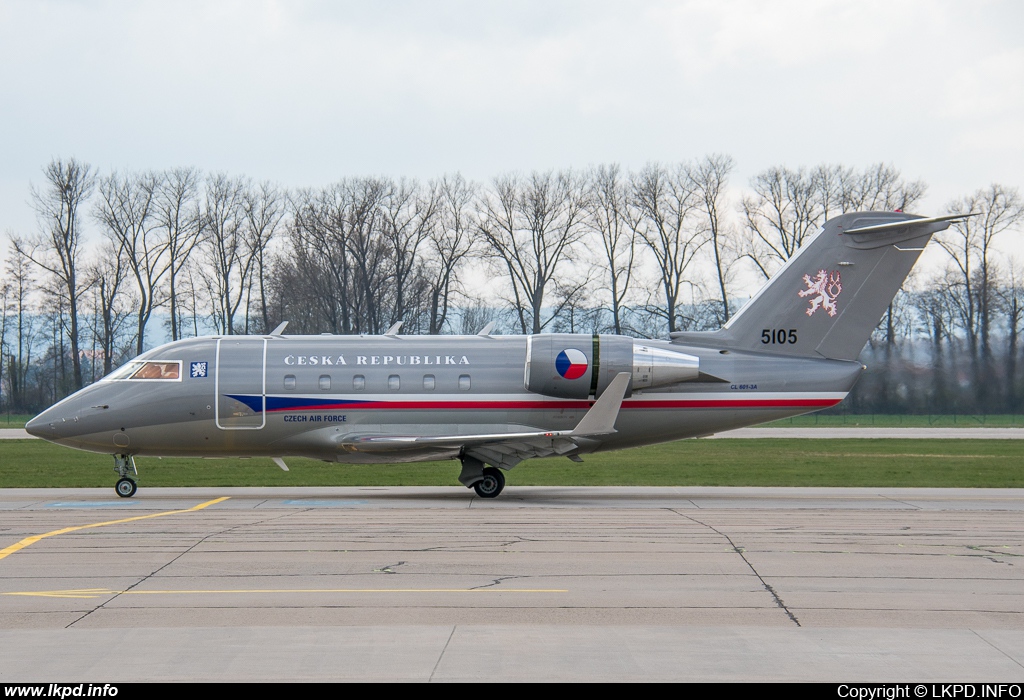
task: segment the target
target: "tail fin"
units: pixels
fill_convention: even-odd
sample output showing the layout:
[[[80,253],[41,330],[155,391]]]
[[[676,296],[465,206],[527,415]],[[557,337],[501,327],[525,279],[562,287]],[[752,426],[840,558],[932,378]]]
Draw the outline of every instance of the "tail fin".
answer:
[[[709,333],[672,333],[673,342],[772,352],[778,354],[825,357],[835,359],[856,359],[933,234],[946,229],[953,220],[962,219],[964,215],[924,218],[897,212],[867,212],[841,215],[826,222],[821,231],[798,251],[722,329]]]

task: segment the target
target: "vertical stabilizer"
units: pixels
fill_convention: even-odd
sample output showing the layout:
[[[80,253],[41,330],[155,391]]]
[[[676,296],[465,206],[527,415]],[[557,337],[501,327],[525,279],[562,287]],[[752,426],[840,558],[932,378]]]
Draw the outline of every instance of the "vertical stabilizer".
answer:
[[[820,232],[799,250],[722,329],[709,333],[673,333],[674,342],[802,356],[817,356],[835,359],[856,359],[933,234],[947,228],[951,222],[964,216],[925,218],[898,212],[866,212],[846,214],[827,221]]]

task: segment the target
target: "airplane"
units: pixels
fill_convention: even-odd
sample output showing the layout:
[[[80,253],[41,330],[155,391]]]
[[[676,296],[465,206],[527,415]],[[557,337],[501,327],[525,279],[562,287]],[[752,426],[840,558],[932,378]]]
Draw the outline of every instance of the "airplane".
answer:
[[[458,481],[482,498],[496,498],[505,486],[504,472],[528,458],[563,457],[580,463],[587,454],[707,435],[832,407],[845,399],[866,367],[856,358],[932,236],[965,216],[922,217],[898,212],[862,212],[831,218],[722,328],[709,332],[672,332],[668,341],[599,334],[492,335],[492,323],[475,336],[399,336],[399,323],[383,335],[284,335],[285,322],[268,335],[202,337],[175,341],[146,352],[43,412],[25,425],[28,433],[71,448],[114,455],[117,495],[130,498],[137,493],[135,456],[266,457],[287,471],[285,457],[297,456],[342,463],[389,463],[449,459],[461,461]]]

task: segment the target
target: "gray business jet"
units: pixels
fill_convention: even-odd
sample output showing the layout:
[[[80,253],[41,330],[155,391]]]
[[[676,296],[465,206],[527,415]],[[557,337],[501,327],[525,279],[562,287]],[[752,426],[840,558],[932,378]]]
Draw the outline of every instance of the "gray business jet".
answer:
[[[299,456],[346,463],[392,463],[458,458],[462,464],[458,480],[484,498],[498,497],[505,484],[504,472],[527,458],[560,456],[579,462],[586,454],[705,435],[823,409],[842,402],[865,368],[856,358],[932,235],[963,216],[924,218],[901,213],[849,213],[830,220],[723,328],[712,332],[676,332],[665,342],[610,335],[545,334],[526,336],[491,336],[489,326],[475,336],[403,336],[394,328],[383,336],[283,335],[283,325],[266,336],[220,336],[180,340],[146,352],[99,381],[52,406],[27,424],[27,432],[65,446],[114,455],[118,495],[128,498],[136,493],[134,456],[269,457],[285,470],[284,456]]]

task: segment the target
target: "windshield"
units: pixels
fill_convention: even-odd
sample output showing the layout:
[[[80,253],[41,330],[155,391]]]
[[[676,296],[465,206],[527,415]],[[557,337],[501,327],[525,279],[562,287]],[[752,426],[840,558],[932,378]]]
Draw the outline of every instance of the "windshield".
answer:
[[[111,373],[104,378],[105,381],[127,380],[180,380],[181,361],[163,361],[131,361]]]

